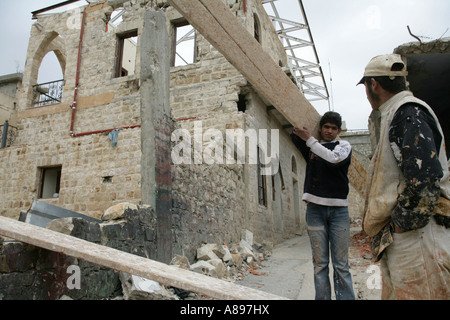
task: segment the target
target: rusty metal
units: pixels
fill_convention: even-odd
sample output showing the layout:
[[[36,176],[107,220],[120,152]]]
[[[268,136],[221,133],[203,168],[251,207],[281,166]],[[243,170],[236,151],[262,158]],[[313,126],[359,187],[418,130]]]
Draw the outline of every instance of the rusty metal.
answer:
[[[37,10],[32,12],[32,19],[37,19],[37,15],[54,9],[76,2],[81,0],[68,0],[45,8]]]

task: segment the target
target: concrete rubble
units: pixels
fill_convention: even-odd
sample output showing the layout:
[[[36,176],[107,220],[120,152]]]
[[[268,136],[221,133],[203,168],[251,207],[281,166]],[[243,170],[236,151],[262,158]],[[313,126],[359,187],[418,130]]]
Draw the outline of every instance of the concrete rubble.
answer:
[[[17,241],[0,238],[0,299],[31,299],[35,300],[50,299],[78,300],[84,299],[163,300],[198,299],[210,299],[208,297],[173,287],[168,287],[151,280],[134,275],[105,268],[85,261],[46,250]],[[47,229],[152,259],[154,259],[155,227],[156,221],[152,207],[123,202],[115,205],[107,209],[102,216],[102,222],[89,222],[79,218],[68,217],[53,219],[47,225]],[[263,260],[270,256],[273,245],[269,241],[263,244],[253,243],[253,233],[244,229],[241,242],[229,246],[225,244],[207,243],[198,248],[195,260],[191,263],[185,255],[175,255],[170,263],[174,266],[230,282],[242,279],[248,273],[255,273]],[[75,265],[79,267],[81,274],[81,290],[71,290],[66,287],[69,275],[66,271],[68,267]],[[25,289],[17,291],[17,286]]]
[[[210,276],[229,281],[233,281],[241,279],[247,272],[253,272],[260,267],[262,261],[270,256],[272,244],[268,242],[264,244],[255,243],[251,244],[243,239],[238,243],[234,244],[229,247],[225,244],[217,244],[213,243],[205,244],[201,247],[197,249],[197,261],[190,265],[184,266],[192,271],[202,273]],[[250,233],[247,229],[245,233]]]

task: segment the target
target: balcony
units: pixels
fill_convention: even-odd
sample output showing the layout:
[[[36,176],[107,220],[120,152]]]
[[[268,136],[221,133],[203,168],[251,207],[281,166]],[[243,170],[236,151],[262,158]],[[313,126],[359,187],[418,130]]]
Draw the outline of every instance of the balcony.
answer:
[[[33,85],[33,104],[32,102],[33,107],[39,107],[43,106],[56,104],[61,103],[61,101],[64,85],[64,79],[60,80],[39,84]]]

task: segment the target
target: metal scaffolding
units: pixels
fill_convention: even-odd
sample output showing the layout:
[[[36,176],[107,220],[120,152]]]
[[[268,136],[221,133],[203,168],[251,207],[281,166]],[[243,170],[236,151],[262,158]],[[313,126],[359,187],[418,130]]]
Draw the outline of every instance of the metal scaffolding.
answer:
[[[310,101],[325,100],[329,101],[329,94],[324,77],[315,46],[302,1],[303,0],[293,0],[289,2],[290,15],[293,15],[292,8],[297,7],[295,14],[298,18],[298,21],[283,18],[280,14],[287,5],[287,1],[267,0],[262,0],[262,3],[269,17],[272,21],[276,31],[283,45],[287,55],[290,68],[299,86],[306,98]],[[296,2],[298,2],[298,6],[295,6]]]

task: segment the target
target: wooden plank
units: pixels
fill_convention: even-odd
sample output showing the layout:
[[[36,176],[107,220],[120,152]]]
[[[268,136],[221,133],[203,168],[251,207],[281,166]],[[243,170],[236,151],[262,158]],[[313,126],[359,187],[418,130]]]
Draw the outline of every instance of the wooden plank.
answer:
[[[198,32],[199,32],[249,81],[258,93],[268,101],[295,127],[308,127],[314,136],[318,138],[318,130],[320,115],[304,96],[300,90],[282,70],[274,60],[263,49],[260,45],[222,1],[212,0],[193,0],[189,1],[179,0],[168,0],[170,4],[180,12]],[[365,190],[366,171],[354,155],[349,170],[350,182],[360,195],[364,196]]]
[[[249,33],[242,25],[222,1],[195,1],[169,0],[170,4],[174,6],[218,51],[222,53],[233,66],[242,73],[260,95],[268,101],[291,123],[299,127],[307,126],[316,131],[320,115],[305,98],[299,89],[271,57]]]
[[[257,290],[237,285],[233,283],[189,271],[115,249],[96,244],[47,229],[0,216],[0,235],[56,252],[61,253],[116,270],[121,271],[155,281],[161,284],[199,293],[216,299],[227,300],[287,300],[286,298]]]

